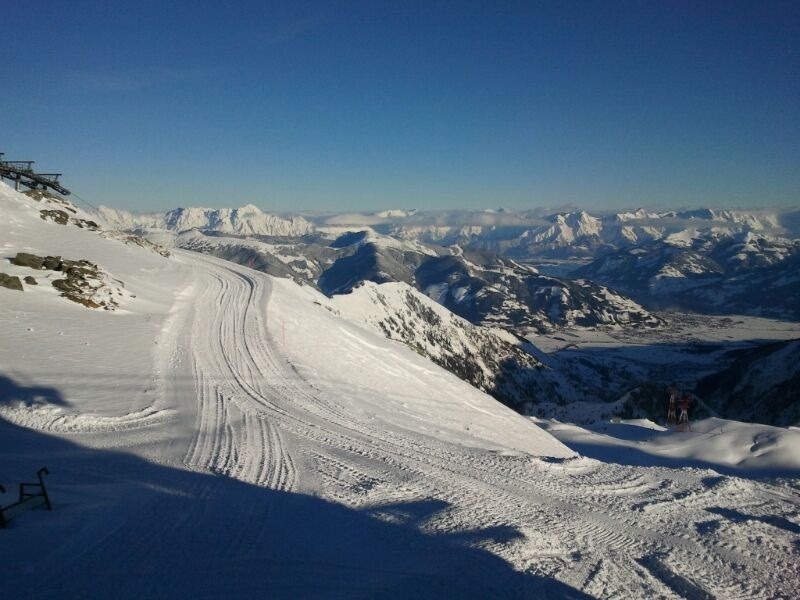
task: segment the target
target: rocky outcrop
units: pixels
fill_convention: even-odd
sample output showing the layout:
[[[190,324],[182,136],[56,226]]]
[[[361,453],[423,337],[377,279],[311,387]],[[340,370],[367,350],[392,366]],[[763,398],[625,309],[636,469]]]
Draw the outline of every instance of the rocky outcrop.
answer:
[[[0,287],[3,287],[14,290],[23,291],[23,287],[19,277],[15,276],[11,276],[4,273],[0,273]]]
[[[168,258],[171,254],[167,248],[138,235],[130,234],[119,231],[104,231],[99,234],[105,238],[118,240],[128,245],[134,245],[149,250],[166,258]]]
[[[94,231],[99,229],[99,225],[95,221],[78,218],[72,218],[71,221],[73,224],[80,228],[85,228]]]
[[[30,253],[18,252],[16,256],[10,259],[11,263],[17,266],[28,267],[36,270],[40,270],[44,268],[44,259],[41,257]],[[46,268],[52,268],[51,266]]]
[[[33,189],[22,192],[20,192],[38,202],[45,201],[45,203],[54,203],[62,206],[67,210],[76,215],[77,211],[71,202],[54,194],[53,194],[46,190],[40,189]]]
[[[43,261],[44,268],[50,270],[60,270],[61,260],[61,256],[46,256]]]
[[[118,287],[109,284],[110,278],[99,266],[87,260],[74,260],[64,259],[60,256],[40,256],[28,253],[19,253],[9,260],[12,264],[37,270],[48,270],[63,273],[66,277],[52,281],[52,286],[61,291],[61,296],[90,308],[102,308],[113,311],[118,305],[117,296],[123,295],[121,289],[124,285],[117,280]],[[11,289],[23,290],[22,283],[18,277],[0,274],[0,284]],[[34,277],[28,276],[23,280],[30,285],[39,285]]]
[[[44,190],[35,189],[24,192],[22,193],[38,202],[43,202],[46,204],[53,204],[63,207],[58,209],[44,209],[40,210],[40,217],[44,220],[52,220],[58,224],[65,225],[70,223],[80,228],[95,231],[100,229],[99,224],[95,221],[77,217],[71,217],[66,211],[74,214],[78,214],[78,212],[73,204],[67,200],[54,195]]]
[[[51,220],[58,224],[62,225],[66,225],[69,221],[69,215],[65,211],[56,209],[44,209],[40,211],[40,217],[44,220]]]
[[[107,310],[112,310],[118,306],[118,302],[110,297],[100,300],[97,296],[97,292],[103,285],[101,271],[97,265],[87,260],[72,261],[62,260],[58,269],[66,274],[66,278],[52,281],[52,286],[62,292],[61,296],[90,308],[103,308]]]

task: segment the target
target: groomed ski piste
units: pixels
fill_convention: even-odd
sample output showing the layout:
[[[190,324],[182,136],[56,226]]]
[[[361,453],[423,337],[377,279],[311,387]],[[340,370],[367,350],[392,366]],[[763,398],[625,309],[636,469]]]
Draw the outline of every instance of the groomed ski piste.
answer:
[[[28,511],[0,533],[0,584],[5,594],[38,598],[227,598],[234,597],[317,598],[584,598],[745,598],[800,596],[800,431],[739,424],[718,470],[714,451],[703,461],[702,437],[685,452],[666,443],[629,458],[637,441],[604,444],[598,459],[589,457],[595,434],[550,422],[566,443],[402,345],[385,339],[355,318],[344,318],[328,299],[314,290],[206,256],[176,250],[169,258],[124,237],[43,220],[38,211],[49,208],[0,184],[0,272],[38,280],[22,290],[0,289],[0,481],[10,493],[0,494],[1,505],[12,503],[11,483],[30,480],[38,468],[47,465],[54,511]],[[118,299],[116,310],[91,309],[60,296],[50,282],[64,274],[12,265],[8,260],[19,252],[90,260],[103,270],[108,293]],[[671,452],[672,461],[646,457]],[[701,431],[711,439],[718,422]]]

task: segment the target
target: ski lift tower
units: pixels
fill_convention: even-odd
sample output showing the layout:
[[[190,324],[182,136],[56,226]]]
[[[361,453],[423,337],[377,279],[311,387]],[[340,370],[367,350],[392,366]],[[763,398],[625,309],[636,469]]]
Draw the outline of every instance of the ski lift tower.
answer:
[[[51,190],[66,197],[71,192],[59,183],[60,173],[36,173],[33,169],[34,161],[8,161],[4,159],[4,153],[0,153],[0,180],[7,179],[14,182],[15,189],[19,191],[21,185],[32,190],[40,189],[45,190]]]

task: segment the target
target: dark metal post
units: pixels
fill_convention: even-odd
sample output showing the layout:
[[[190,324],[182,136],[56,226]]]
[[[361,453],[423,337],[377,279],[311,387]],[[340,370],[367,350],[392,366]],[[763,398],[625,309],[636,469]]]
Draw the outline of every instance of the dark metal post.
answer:
[[[7,524],[3,512],[1,505],[0,507],[0,528],[6,528]],[[5,488],[1,485],[0,486],[0,490],[4,495],[6,492]],[[2,157],[2,154],[0,154],[0,157]]]
[[[52,506],[45,486],[43,478],[43,474],[49,474],[48,469],[44,467],[37,471],[37,476],[41,486],[41,490],[43,497],[44,495],[46,505],[48,510],[52,510]]]

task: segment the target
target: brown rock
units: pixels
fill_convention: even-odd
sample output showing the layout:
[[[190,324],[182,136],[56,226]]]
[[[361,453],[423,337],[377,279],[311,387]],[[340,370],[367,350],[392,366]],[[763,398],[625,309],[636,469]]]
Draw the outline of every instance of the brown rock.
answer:
[[[21,252],[11,259],[11,263],[15,265],[29,267],[33,269],[40,270],[43,268],[43,258],[39,256],[32,254]]]
[[[0,286],[10,289],[15,290],[23,291],[23,287],[19,277],[15,276],[11,276],[4,273],[0,273]]]
[[[45,269],[52,270],[60,270],[61,260],[61,256],[46,256],[43,261],[43,265]]]
[[[69,215],[65,211],[56,209],[45,209],[40,211],[40,217],[44,220],[52,220],[58,224],[65,225],[69,222]]]

